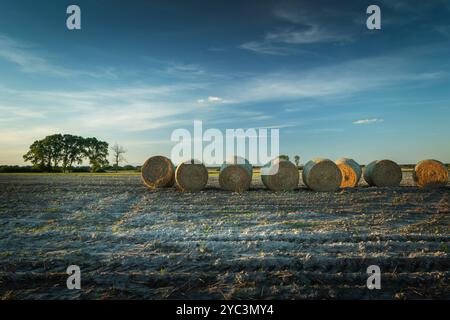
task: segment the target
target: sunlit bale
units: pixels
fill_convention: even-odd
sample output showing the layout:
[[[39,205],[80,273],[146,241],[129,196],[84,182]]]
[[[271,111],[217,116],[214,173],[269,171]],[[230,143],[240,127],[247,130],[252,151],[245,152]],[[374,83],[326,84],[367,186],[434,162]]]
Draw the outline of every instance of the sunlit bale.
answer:
[[[191,161],[184,162],[177,166],[175,173],[175,180],[178,187],[180,189],[183,191],[192,192],[196,192],[204,189],[208,181],[208,172],[205,165],[195,160],[189,160]]]
[[[346,158],[341,158],[336,161],[336,164],[340,170],[342,175],[342,180],[340,186],[342,188],[350,187],[354,187],[358,185],[360,179],[362,174],[362,170],[360,166],[357,162],[352,159]]]
[[[323,159],[319,158],[317,159],[313,159],[306,163],[303,169],[302,176],[304,184],[309,188],[315,191],[335,191],[340,187],[342,179],[342,175],[337,165],[332,161],[328,159]]]
[[[299,172],[297,167],[290,161],[278,158],[271,161],[262,168],[268,170],[268,174],[261,173],[261,179],[264,185],[269,189],[273,191],[289,191],[294,189],[298,186],[299,180]]]
[[[240,157],[234,156],[226,161],[221,167],[219,175],[219,184],[222,189],[235,192],[241,192],[245,191],[249,189],[251,184],[253,169],[252,165],[245,159]]]
[[[424,188],[431,188],[444,187],[447,185],[449,178],[448,169],[444,164],[439,161],[431,159],[419,161],[415,167],[413,173],[413,178],[415,182],[419,187]]]
[[[142,179],[144,183],[147,187],[151,189],[169,187],[173,186],[175,179],[175,168],[171,160],[163,156],[153,156],[146,161],[142,167],[141,172]]]
[[[393,161],[389,160],[376,160],[366,165],[364,172],[364,178],[367,183],[371,186],[384,187],[394,187],[399,185],[402,179],[402,173],[401,169],[399,165]]]

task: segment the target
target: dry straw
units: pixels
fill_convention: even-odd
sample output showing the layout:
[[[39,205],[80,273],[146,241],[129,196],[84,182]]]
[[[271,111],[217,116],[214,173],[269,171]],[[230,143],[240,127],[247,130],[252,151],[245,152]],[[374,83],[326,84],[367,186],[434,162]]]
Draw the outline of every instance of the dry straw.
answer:
[[[145,185],[150,189],[169,187],[173,186],[175,179],[175,169],[173,164],[170,159],[163,156],[153,156],[146,161],[142,167],[141,171],[141,175]]]
[[[352,159],[346,158],[341,158],[336,161],[336,164],[340,170],[342,175],[342,179],[340,187],[344,188],[349,187],[356,187],[358,184],[362,174],[362,171],[360,166],[357,162]]]
[[[219,184],[222,189],[235,192],[241,192],[245,191],[249,189],[251,184],[253,167],[246,159],[240,157],[234,156],[227,160],[222,166],[220,170],[219,179]]]
[[[413,173],[413,178],[415,182],[419,187],[424,188],[428,188],[445,187],[448,182],[449,176],[447,167],[439,161],[431,159],[419,161],[415,167]]]
[[[402,173],[401,169],[399,165],[393,161],[389,160],[376,160],[366,165],[364,172],[364,178],[367,183],[371,186],[384,187],[391,187],[398,186],[402,179]]]
[[[334,191],[338,189],[341,183],[342,177],[341,172],[337,166],[334,162],[328,159],[323,159],[319,158],[311,160],[305,164],[302,174],[303,181],[307,187],[315,191]]]
[[[178,166],[175,172],[175,179],[178,187],[183,191],[192,192],[196,192],[204,189],[208,181],[208,172],[205,165],[195,160],[191,160],[178,165]]]
[[[290,161],[277,158],[265,165],[265,168],[268,169],[270,174],[266,175],[261,175],[261,179],[264,185],[269,189],[273,191],[289,191],[294,189],[298,186],[299,180],[299,172],[297,167]]]

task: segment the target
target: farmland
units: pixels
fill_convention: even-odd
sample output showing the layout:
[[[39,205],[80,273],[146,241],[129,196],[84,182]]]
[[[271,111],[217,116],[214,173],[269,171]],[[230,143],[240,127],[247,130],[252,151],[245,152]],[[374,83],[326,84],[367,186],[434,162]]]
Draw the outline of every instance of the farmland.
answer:
[[[254,176],[251,190],[241,195],[219,190],[217,174],[211,174],[206,190],[193,194],[180,192],[172,188],[153,191],[145,189],[138,174],[10,174],[0,174],[0,297],[7,299],[213,299],[299,299],[318,298],[395,299],[450,298],[450,187],[432,190],[421,190],[414,186],[410,172],[405,172],[401,186],[393,188],[372,188],[361,182],[359,188],[342,190],[330,193],[308,191],[301,182],[298,191],[274,193],[264,189],[259,176]],[[65,269],[70,265],[79,265],[82,273],[82,290],[67,290]],[[366,268],[373,264],[380,265],[382,290],[368,290],[366,286]]]

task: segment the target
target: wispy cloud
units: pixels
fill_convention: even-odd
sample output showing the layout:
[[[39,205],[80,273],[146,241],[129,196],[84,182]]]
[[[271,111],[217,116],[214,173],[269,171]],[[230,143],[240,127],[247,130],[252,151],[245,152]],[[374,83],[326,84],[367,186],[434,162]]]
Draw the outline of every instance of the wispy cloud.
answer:
[[[349,35],[336,33],[326,29],[317,25],[313,25],[303,30],[293,29],[286,29],[270,32],[266,34],[265,41],[272,43],[300,44],[308,44],[324,42],[340,42],[351,41],[352,38]]]
[[[347,97],[356,93],[394,85],[427,84],[426,80],[434,81],[448,77],[447,73],[435,69],[421,70],[414,70],[411,65],[415,59],[406,60],[402,54],[362,59],[357,59],[330,66],[314,68],[304,71],[296,70],[273,73],[247,78],[227,88],[224,94],[230,96],[234,94],[233,100],[237,103],[242,103],[268,101],[291,101],[310,98],[330,98]]]
[[[179,77],[195,77],[203,75],[207,74],[206,73],[206,71],[198,65],[194,64],[186,64],[178,62],[170,62],[165,69],[165,72],[169,75]]]
[[[301,50],[297,47],[293,47],[292,45],[303,45],[319,43],[342,43],[352,41],[352,37],[347,34],[341,34],[333,32],[319,26],[314,25],[304,29],[283,29],[269,32],[265,35],[263,40],[255,41],[251,41],[241,44],[239,47],[247,50],[262,54],[283,56],[298,53],[308,53],[307,51]]]
[[[25,73],[34,73],[49,76],[63,77],[84,76],[95,78],[101,78],[116,79],[117,75],[114,73],[114,69],[109,67],[92,71],[76,70],[68,68],[49,62],[48,58],[45,58],[43,55],[36,52],[36,48],[31,44],[22,42],[0,34],[0,58],[20,67],[20,70]]]
[[[4,148],[14,148],[15,154],[1,151],[0,162],[12,163],[21,161],[21,156],[33,141],[54,133],[68,133],[86,136],[94,136],[107,141],[118,141],[126,139],[144,143],[149,140],[159,139],[164,140],[165,135],[160,134],[166,130],[187,125],[192,122],[196,114],[196,110],[200,108],[196,103],[190,103],[190,86],[173,86],[163,87],[120,87],[109,90],[100,89],[82,90],[51,90],[43,91],[0,88],[0,111],[2,115],[0,123],[0,144]],[[142,153],[144,149],[136,149],[133,154]],[[214,117],[214,111],[207,114]]]
[[[192,96],[197,95],[197,87],[187,84],[162,86],[143,86],[139,87],[125,86],[106,89],[72,90],[39,90],[12,89],[0,85],[0,111],[2,115],[0,123],[0,144],[5,148],[15,147],[15,155],[2,152],[0,162],[13,162],[21,161],[21,156],[33,141],[54,133],[68,133],[86,136],[94,136],[107,141],[115,141],[127,139],[134,139],[137,143],[142,142],[145,149],[146,141],[158,139],[163,140],[165,136],[161,132],[189,124],[194,120],[198,110],[203,108],[192,102]],[[214,110],[206,113],[202,119],[209,117],[214,117]],[[140,149],[132,152],[138,153],[144,151]],[[147,135],[148,130],[153,133]]]
[[[7,106],[0,104],[0,111],[3,115],[0,121],[17,120],[21,120],[19,119],[25,120],[26,118],[30,119],[40,119],[45,118],[45,113],[41,111],[35,110],[33,110],[29,108],[22,108],[18,109],[17,107]],[[12,118],[8,118],[4,116],[8,114]]]
[[[295,52],[292,48],[282,47],[266,41],[250,41],[240,45],[239,48],[261,54],[271,55],[286,56],[291,54]]]
[[[279,7],[274,10],[274,16],[279,19],[292,24],[292,26],[287,28],[280,28],[267,32],[262,39],[258,40],[249,41],[240,45],[240,48],[262,54],[273,55],[285,55],[308,52],[298,48],[301,46],[322,43],[344,43],[354,41],[353,33],[343,30],[339,25],[334,23],[331,18],[329,23],[320,18],[317,12],[317,8],[313,9],[302,3],[291,7]],[[342,16],[342,12],[337,10],[332,14],[337,17]],[[326,16],[331,16],[328,12]]]
[[[371,118],[369,119],[362,119],[354,121],[353,120],[353,124],[359,125],[363,125],[377,123],[385,121],[383,119],[375,118]]]
[[[105,89],[75,90],[20,90],[0,87],[1,110],[3,114],[3,119],[12,119],[16,125],[26,120],[30,128],[39,125],[38,120],[46,117],[46,123],[56,123],[69,130],[95,132],[113,130],[117,132],[132,132],[174,127],[190,121],[197,116],[215,123],[222,121],[235,122],[243,117],[243,105],[250,105],[261,102],[288,102],[303,99],[323,99],[345,97],[352,94],[380,87],[412,83],[425,80],[435,80],[448,75],[432,70],[416,72],[410,68],[410,63],[402,57],[381,57],[351,61],[333,66],[322,67],[299,72],[294,70],[287,72],[261,74],[256,76],[252,75],[235,81],[216,83],[206,88],[196,83],[186,83],[152,86],[122,86]],[[270,113],[259,112],[248,117],[259,125],[268,120],[273,123]],[[228,108],[204,108],[204,105],[226,105]],[[357,124],[373,123],[373,119],[361,119]],[[204,95],[205,91],[210,90],[215,87],[215,95]],[[297,109],[280,107],[287,112],[292,112]],[[194,97],[205,96],[197,101]],[[382,121],[376,118],[375,122]]]
[[[207,84],[210,80],[227,78],[229,75],[206,68],[205,66],[197,63],[187,63],[182,60],[169,60],[157,58],[150,56],[145,56],[140,58],[144,67],[138,70],[127,71],[135,76],[142,76],[140,77],[151,75],[152,77],[159,76],[157,78],[184,81],[189,81],[198,85],[201,83]]]

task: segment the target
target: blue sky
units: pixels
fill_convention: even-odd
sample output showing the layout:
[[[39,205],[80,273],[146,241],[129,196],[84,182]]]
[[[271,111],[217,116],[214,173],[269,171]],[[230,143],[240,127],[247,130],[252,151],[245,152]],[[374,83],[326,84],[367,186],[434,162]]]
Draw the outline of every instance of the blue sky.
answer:
[[[280,127],[280,151],[291,156],[299,154],[302,162],[314,157],[351,157],[363,164],[375,159],[389,158],[402,163],[413,163],[429,157],[450,163],[450,18],[450,3],[446,1],[287,1],[36,1],[17,1],[1,1],[0,14],[0,164],[23,164],[22,156],[34,140],[59,132],[96,137],[112,144],[118,142],[128,150],[126,157],[130,164],[141,164],[149,155],[162,154],[169,155],[174,143],[170,141],[171,132],[178,127],[192,130],[193,120],[202,120],[205,128],[241,128]],[[80,5],[82,12],[82,30],[70,31],[66,28],[66,7],[71,4]],[[366,29],[366,7],[371,4],[380,5],[382,15],[382,30]]]

